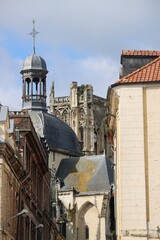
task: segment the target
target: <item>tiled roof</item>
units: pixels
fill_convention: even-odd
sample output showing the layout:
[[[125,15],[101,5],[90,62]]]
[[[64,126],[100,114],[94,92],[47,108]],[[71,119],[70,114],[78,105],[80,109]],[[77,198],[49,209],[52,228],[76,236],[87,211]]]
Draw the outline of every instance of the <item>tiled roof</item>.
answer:
[[[124,77],[120,79],[114,84],[113,85],[121,84],[126,83],[141,83],[148,82],[146,83],[155,82],[160,82],[160,57],[157,58],[144,66],[135,71]]]
[[[160,51],[150,50],[122,50],[122,51],[121,55],[126,56],[160,56]]]

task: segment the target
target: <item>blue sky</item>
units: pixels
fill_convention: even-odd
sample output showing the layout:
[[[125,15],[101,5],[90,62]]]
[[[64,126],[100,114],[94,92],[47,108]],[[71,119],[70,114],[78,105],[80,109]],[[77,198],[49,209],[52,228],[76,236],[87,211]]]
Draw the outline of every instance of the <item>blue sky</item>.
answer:
[[[45,59],[49,71],[47,79],[47,89],[49,94],[50,87],[53,80],[55,81],[55,90],[56,96],[62,96],[69,95],[69,88],[72,81],[77,81],[79,85],[84,84],[93,84],[94,94],[102,97],[106,97],[107,89],[109,85],[117,80],[119,76],[120,64],[120,56],[122,49],[139,49],[160,50],[160,30],[159,26],[160,18],[160,0],[136,0],[132,1],[126,0],[37,0],[29,0],[24,2],[23,0],[0,0],[0,71],[1,75],[0,82],[0,100],[1,104],[9,106],[11,110],[21,110],[21,105],[22,81],[20,73],[24,59],[32,53],[32,39],[29,34],[32,30],[32,20],[36,19],[36,29],[39,33],[36,38],[36,53]]]

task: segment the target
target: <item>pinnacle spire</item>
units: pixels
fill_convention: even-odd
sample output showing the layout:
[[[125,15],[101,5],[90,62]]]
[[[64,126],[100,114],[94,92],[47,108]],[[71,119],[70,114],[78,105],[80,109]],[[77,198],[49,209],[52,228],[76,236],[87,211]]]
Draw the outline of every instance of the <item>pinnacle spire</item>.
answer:
[[[35,40],[36,36],[39,32],[36,31],[35,26],[36,21],[34,20],[32,20],[33,24],[33,27],[32,32],[29,33],[29,35],[31,35],[33,39],[33,52],[35,55]]]

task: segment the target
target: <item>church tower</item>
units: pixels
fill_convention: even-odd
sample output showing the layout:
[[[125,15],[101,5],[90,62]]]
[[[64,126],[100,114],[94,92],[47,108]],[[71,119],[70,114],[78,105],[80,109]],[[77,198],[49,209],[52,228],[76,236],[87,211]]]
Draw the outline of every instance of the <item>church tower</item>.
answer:
[[[89,155],[98,155],[104,153],[104,140],[105,136],[104,129],[104,122],[106,114],[106,99],[97,96],[93,94],[93,88],[90,84],[78,86],[77,82],[72,82],[70,89],[70,95],[62,97],[55,97],[54,90],[54,85],[52,84],[50,95],[50,113],[52,114],[66,123],[73,129],[77,136],[81,150],[84,154]]]
[[[70,156],[81,156],[82,154],[79,147],[79,143],[75,133],[68,125],[54,116],[49,113],[48,112],[46,101],[47,96],[46,92],[46,81],[48,72],[46,63],[44,59],[36,54],[35,49],[35,38],[38,33],[35,29],[35,21],[33,21],[33,29],[30,34],[33,38],[33,51],[32,55],[28,56],[24,61],[21,72],[22,76],[22,108],[23,112],[28,112],[30,116],[36,131],[40,137],[44,140],[46,145],[49,152],[49,168],[57,168],[61,160],[59,156],[63,157]],[[54,86],[52,83],[52,95],[54,95]]]
[[[35,38],[38,33],[35,29],[34,25],[35,21],[33,21],[33,29],[30,35],[32,35],[33,39],[33,54],[27,57],[24,62],[23,65],[22,70],[21,72],[23,81],[22,98],[22,109],[25,110],[43,110],[47,111],[46,100],[46,76],[48,72],[45,60],[41,57],[35,54]]]

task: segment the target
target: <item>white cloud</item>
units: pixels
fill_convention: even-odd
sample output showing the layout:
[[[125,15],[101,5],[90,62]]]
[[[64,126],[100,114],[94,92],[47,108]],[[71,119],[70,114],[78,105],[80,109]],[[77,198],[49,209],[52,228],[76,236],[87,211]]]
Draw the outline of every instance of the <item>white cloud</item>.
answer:
[[[118,68],[115,62],[108,58],[98,57],[100,58],[96,58],[92,57],[94,58],[85,58],[78,60],[73,60],[61,62],[60,67],[62,68],[55,69],[55,87],[56,95],[58,96],[65,95],[69,95],[69,87],[72,81],[74,81],[78,82],[78,85],[85,84],[90,84],[93,86],[94,90],[94,94],[105,98],[106,96],[108,86],[113,82],[113,81],[118,79]]]
[[[17,59],[13,59],[7,52],[0,48],[0,54],[1,58],[0,65],[0,76],[1,74],[0,81],[0,102],[2,105],[9,106],[11,111],[16,109],[19,110],[21,109],[21,80],[19,72],[19,68],[21,64],[21,60]]]
[[[40,37],[39,38],[52,46],[58,47],[62,44],[68,45],[80,51],[89,51],[95,53],[103,53],[105,54],[113,52],[116,50],[121,49],[121,45],[133,46],[133,42],[140,39],[144,36],[143,41],[147,43],[150,38],[150,34],[156,37],[156,26],[158,30],[159,20],[159,15],[158,10],[160,6],[160,2],[148,0],[136,0],[132,1],[124,0],[118,1],[114,0],[86,0],[77,1],[73,0],[48,0],[39,2],[38,0],[28,0],[25,5],[24,2],[20,0],[11,1],[7,0],[1,4],[0,26],[10,30],[11,29],[22,36],[26,37],[26,34],[31,30],[31,21],[34,17],[37,21],[37,28],[40,33]],[[125,39],[127,39],[127,43],[125,43]],[[151,42],[156,41],[152,39]]]
[[[119,74],[119,65],[120,53],[122,49],[143,49],[148,48],[158,50],[159,46],[160,33],[159,28],[160,16],[159,12],[160,6],[160,0],[136,0],[132,1],[124,0],[52,0],[29,0],[25,2],[21,0],[0,0],[0,7],[1,11],[0,18],[0,70],[1,74],[0,85],[0,100],[4,105],[8,104],[16,107],[21,105],[21,77],[20,72],[22,65],[22,60],[27,54],[31,54],[32,50],[31,46],[32,42],[31,38],[26,35],[32,30],[32,19],[36,19],[36,29],[41,33],[37,36],[36,45],[36,52],[46,60],[49,72],[48,77],[48,88],[50,87],[51,81],[55,78],[56,95],[68,95],[70,82],[74,80],[81,84],[92,84],[94,88],[94,93],[106,97],[107,87],[117,79]],[[69,49],[67,54],[62,50]],[[14,102],[12,97],[14,94]]]

